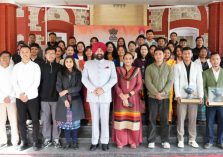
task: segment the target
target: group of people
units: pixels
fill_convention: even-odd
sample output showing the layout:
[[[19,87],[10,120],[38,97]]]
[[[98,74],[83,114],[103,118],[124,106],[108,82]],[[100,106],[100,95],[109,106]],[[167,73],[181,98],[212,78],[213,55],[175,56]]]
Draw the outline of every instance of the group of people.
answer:
[[[8,117],[11,128],[11,141],[14,146],[18,145],[20,139],[19,151],[29,148],[28,142],[26,121],[28,117],[32,120],[33,128],[33,149],[38,150],[42,147],[48,147],[53,145],[57,148],[63,147],[65,149],[71,148],[78,149],[78,131],[82,124],[82,120],[85,119],[85,124],[92,125],[92,138],[90,148],[91,152],[97,149],[101,143],[102,150],[107,151],[109,147],[109,117],[112,122],[112,140],[120,150],[128,145],[133,149],[137,148],[143,140],[142,133],[142,126],[143,122],[148,124],[148,148],[154,149],[157,135],[156,124],[160,123],[162,147],[166,149],[170,149],[169,136],[169,124],[174,121],[172,117],[176,117],[178,145],[179,149],[184,147],[184,127],[186,116],[188,119],[189,145],[195,148],[199,147],[196,141],[196,127],[197,121],[206,122],[206,141],[205,148],[210,148],[214,142],[214,124],[218,123],[218,144],[223,149],[223,108],[219,106],[209,106],[208,97],[208,88],[213,87],[223,87],[223,72],[220,66],[221,59],[218,53],[210,53],[207,48],[203,46],[204,40],[200,36],[196,38],[196,48],[192,49],[186,46],[186,39],[181,39],[178,45],[176,32],[171,33],[171,39],[168,43],[162,36],[155,40],[153,30],[147,30],[145,35],[139,35],[136,40],[126,44],[124,38],[119,38],[116,45],[112,42],[103,43],[99,41],[97,37],[91,37],[90,46],[85,47],[83,42],[76,43],[76,37],[70,37],[67,47],[64,41],[56,41],[56,33],[50,33],[48,43],[44,53],[35,41],[35,34],[29,34],[29,41],[27,45],[22,41],[18,43],[18,50],[13,56],[7,51],[0,52],[0,147],[7,146],[7,137],[5,125]],[[184,103],[180,101],[188,96],[185,89],[190,87],[193,91],[193,97],[200,100],[198,104]],[[42,134],[45,141],[41,144],[39,135],[40,127],[39,119],[42,123]],[[65,140],[61,147],[60,137],[62,133]]]

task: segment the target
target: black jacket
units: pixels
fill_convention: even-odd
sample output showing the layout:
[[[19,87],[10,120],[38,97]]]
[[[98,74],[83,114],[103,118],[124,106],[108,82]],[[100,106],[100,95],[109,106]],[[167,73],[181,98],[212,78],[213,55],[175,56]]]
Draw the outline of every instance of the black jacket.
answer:
[[[20,62],[21,62],[21,56],[17,53],[12,56],[12,61],[13,59],[14,64],[16,64]]]
[[[193,57],[192,56],[192,61],[194,61],[199,58],[200,49],[202,48],[194,47],[196,48],[192,49]],[[212,52],[208,51],[208,56],[206,57],[210,58],[211,53]],[[202,47],[204,47],[203,45]]]
[[[54,47],[55,49],[58,45],[58,43],[56,42],[51,43],[53,42],[47,42],[47,46],[50,47]]]
[[[57,102],[58,98],[58,93],[56,89],[57,75],[60,70],[61,72],[62,67],[61,65],[55,62],[52,63],[46,62],[42,64],[41,63],[40,69],[41,67],[41,77],[40,90],[39,88],[40,93],[40,97],[41,101],[53,102]]]
[[[72,111],[72,119],[73,121],[80,120],[84,118],[84,112],[82,100],[80,94],[81,88],[82,90],[81,76],[81,72],[77,70],[71,73],[71,77],[69,80],[69,76],[66,72],[66,74],[62,74],[61,72],[58,73],[56,87],[58,92],[60,92],[64,90],[68,90],[68,92],[72,97],[71,109]],[[66,120],[66,108],[64,103],[67,98],[66,96],[61,96],[63,97],[59,97],[57,104],[56,111],[56,120],[65,122]]]
[[[32,61],[36,63],[40,66],[44,63],[44,60],[40,57],[38,57],[34,60],[31,59]]]

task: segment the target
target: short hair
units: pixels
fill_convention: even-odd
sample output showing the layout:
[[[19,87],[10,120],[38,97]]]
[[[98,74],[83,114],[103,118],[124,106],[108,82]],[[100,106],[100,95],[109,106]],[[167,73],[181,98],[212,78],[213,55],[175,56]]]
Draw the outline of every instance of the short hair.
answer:
[[[52,32],[48,34],[50,35],[49,36],[53,35],[56,36],[56,33]]]
[[[56,48],[52,46],[49,47],[48,46],[45,50],[45,53],[48,53],[48,51],[53,50],[56,52]]]
[[[100,40],[96,37],[92,37],[90,40],[91,43],[93,39],[94,40],[95,39],[98,43],[99,41]]]
[[[136,40],[140,39],[138,38],[143,38],[145,40],[146,39],[144,35],[143,36],[142,34],[138,36]]]
[[[203,46],[203,48],[202,46],[199,51],[200,53],[202,49],[203,51],[203,49],[207,51],[208,53],[208,48]]]
[[[158,37],[157,40],[158,41],[162,39],[166,42],[166,38],[162,37]]]
[[[197,42],[198,39],[202,39],[204,42],[204,38],[202,36],[198,36],[198,38],[197,36],[195,41]]]
[[[177,36],[177,33],[176,32],[172,32],[170,35],[170,36],[174,34]]]
[[[181,38],[179,42],[187,42],[187,39],[183,38]]]
[[[148,29],[146,32],[146,34],[152,32],[150,33],[154,33],[155,32],[151,29]]]
[[[3,54],[7,54],[11,57],[12,56],[10,52],[5,50],[0,53],[0,58]]]
[[[211,52],[211,57],[210,58],[215,55],[219,55],[219,56],[221,55],[217,52],[213,52],[212,54]]]
[[[75,40],[77,39],[73,36],[72,36],[68,38],[71,39],[75,39]]]
[[[175,46],[175,44],[174,43],[170,41],[169,43],[168,41],[167,47],[169,45],[173,45],[174,48]]]
[[[185,47],[184,46],[183,51],[187,51],[188,50],[192,51],[193,50],[189,47]]]
[[[136,47],[136,43],[133,41],[129,41],[128,46],[128,48],[130,44],[134,44]]]
[[[35,36],[35,34],[34,33],[30,33],[29,36]]]
[[[35,43],[31,43],[30,46],[30,48],[35,47],[39,49],[40,48],[39,44]]]
[[[151,49],[153,46],[156,50],[157,48],[157,46],[156,45],[152,45],[148,48]]]
[[[156,48],[154,52],[155,53],[157,51],[162,51],[164,53],[163,49],[159,48]]]
[[[25,48],[27,48],[31,51],[30,47],[27,45],[22,45],[20,49]]]
[[[17,45],[25,45],[25,42],[22,40],[18,42]]]
[[[176,50],[179,49],[182,51],[183,51],[182,45],[181,47],[179,44],[176,48]]]

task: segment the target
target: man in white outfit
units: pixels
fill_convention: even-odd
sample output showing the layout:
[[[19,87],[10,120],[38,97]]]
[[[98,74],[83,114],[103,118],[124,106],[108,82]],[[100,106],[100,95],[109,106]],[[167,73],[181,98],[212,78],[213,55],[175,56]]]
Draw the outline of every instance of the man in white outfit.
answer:
[[[184,125],[187,113],[188,115],[188,124],[189,140],[188,144],[193,147],[196,148],[200,146],[195,142],[196,138],[196,129],[197,109],[199,104],[202,104],[202,100],[204,95],[203,88],[203,84],[202,71],[200,66],[195,63],[191,61],[192,55],[193,57],[192,51],[189,47],[185,47],[184,49],[183,47],[183,62],[182,62],[178,64],[174,67],[174,84],[175,96],[177,100],[178,103],[177,108],[177,125],[178,147],[183,149],[184,145]],[[200,102],[197,104],[187,104],[181,103],[181,99],[183,98],[187,98],[188,94],[185,92],[185,88],[189,88],[188,87],[192,88],[193,92],[191,97],[200,99]]]
[[[113,62],[112,61],[104,60],[104,52],[106,51],[106,47],[104,43],[98,42],[93,45],[92,50],[95,55],[95,60],[87,61],[85,64],[84,69],[82,75],[82,82],[87,89],[87,100],[90,104],[91,113],[92,117],[92,144],[90,148],[91,152],[97,149],[99,140],[99,134],[100,136],[100,141],[102,145],[102,150],[104,150],[105,151],[109,149],[108,145],[109,141],[109,119],[110,103],[112,100],[111,89],[117,82],[117,78],[115,66]],[[100,135],[99,127],[99,123],[101,123],[101,133]]]
[[[5,123],[6,125],[7,115],[9,120],[11,128],[11,143],[15,146],[18,144],[19,140],[18,130],[17,121],[17,110],[15,102],[15,93],[12,84],[11,79],[13,67],[13,64],[10,64],[11,54],[7,51],[3,51],[0,55],[0,147],[8,146],[7,145],[7,137],[6,128]]]
[[[12,82],[16,95],[16,103],[18,114],[18,122],[19,130],[21,138],[21,143],[19,147],[19,151],[25,150],[29,147],[28,143],[27,130],[26,123],[27,117],[27,113],[29,112],[32,120],[33,126],[33,148],[35,151],[39,150],[40,146],[39,141],[39,108],[38,93],[38,89],[40,82],[40,77],[41,75],[40,68],[37,63],[32,62],[30,58],[31,52],[30,48],[27,46],[22,46],[20,50],[20,54],[22,59],[22,61],[14,66],[12,73]]]

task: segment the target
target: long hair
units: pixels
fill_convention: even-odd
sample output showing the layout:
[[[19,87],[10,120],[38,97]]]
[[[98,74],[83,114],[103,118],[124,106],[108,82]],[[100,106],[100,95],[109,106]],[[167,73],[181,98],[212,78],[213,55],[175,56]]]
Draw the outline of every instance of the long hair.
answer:
[[[176,49],[175,59],[176,61],[178,56],[177,55],[177,49],[180,49],[181,52],[183,52],[183,48],[179,45],[175,47],[177,48]]]
[[[138,58],[142,59],[141,50],[143,46],[147,48],[148,52],[145,58],[146,59],[147,59],[151,56],[149,52],[149,48],[150,49],[148,45],[146,44],[144,44],[139,47],[140,53],[139,53],[137,58]]]
[[[125,39],[123,37],[119,37],[121,38],[118,38],[117,43],[117,47],[123,46],[125,50],[126,53],[127,51],[127,49]],[[125,45],[118,45],[118,44],[120,40],[123,40],[124,44]]]
[[[67,67],[66,67],[65,63],[67,59],[71,59],[73,61],[73,65],[72,72],[77,70],[77,68],[74,58],[71,56],[67,56],[64,60],[64,64],[62,70],[62,75],[68,75],[66,74],[70,73]]]
[[[90,49],[91,51],[92,47],[91,46],[87,46],[84,51],[84,56],[83,54],[84,61],[87,61],[88,60],[86,54],[86,52]],[[94,54],[92,52],[91,60],[95,59],[94,58]]]
[[[77,48],[79,44],[82,44],[85,50],[85,46],[84,42],[80,41],[77,43]],[[77,49],[77,53],[80,53],[78,51]]]
[[[113,48],[113,50],[112,55],[113,59],[117,59],[118,57],[117,49],[114,43],[112,42],[107,42],[106,45],[107,48],[109,44],[111,44]],[[108,59],[108,53],[106,50],[105,55],[105,59]]]

